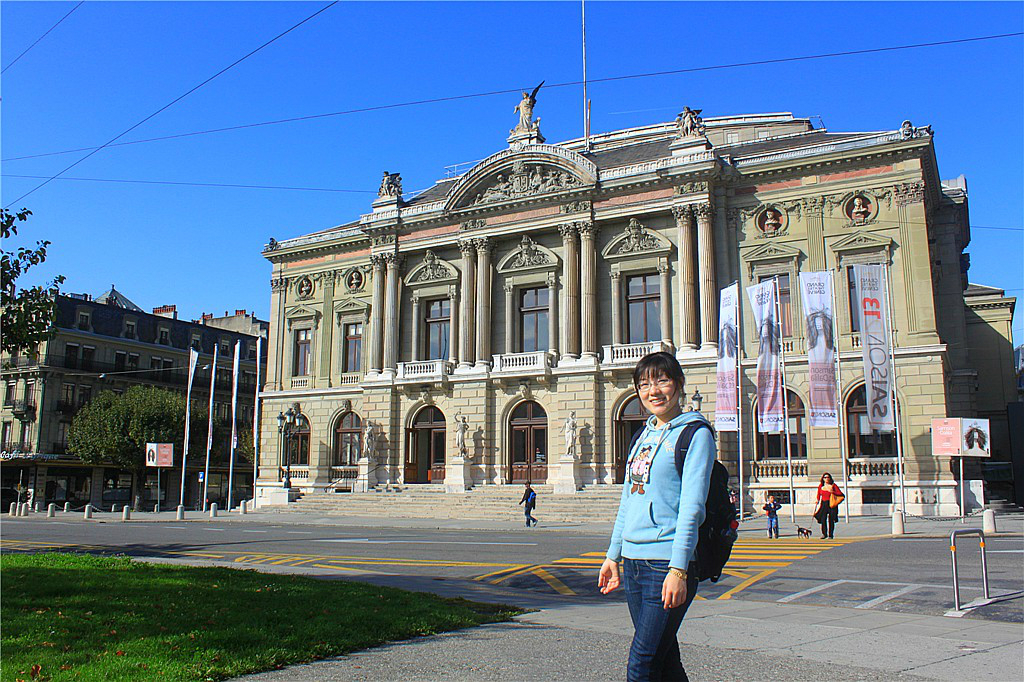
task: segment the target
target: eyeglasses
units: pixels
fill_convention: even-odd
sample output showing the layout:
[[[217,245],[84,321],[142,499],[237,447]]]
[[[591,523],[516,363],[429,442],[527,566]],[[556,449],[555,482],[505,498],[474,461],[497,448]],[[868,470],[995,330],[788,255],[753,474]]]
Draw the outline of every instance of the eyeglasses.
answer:
[[[663,377],[654,382],[644,381],[637,385],[638,390],[645,393],[651,391],[655,386],[660,390],[665,391],[674,386],[675,382],[671,379]]]

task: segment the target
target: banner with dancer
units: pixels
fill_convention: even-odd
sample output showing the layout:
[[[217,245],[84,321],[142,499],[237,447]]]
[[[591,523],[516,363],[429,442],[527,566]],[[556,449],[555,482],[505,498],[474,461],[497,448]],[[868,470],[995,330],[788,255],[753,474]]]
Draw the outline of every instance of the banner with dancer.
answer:
[[[880,432],[894,432],[892,371],[887,313],[887,281],[885,265],[853,265],[856,293],[855,299],[858,315],[866,386],[867,418],[869,427]]]
[[[758,431],[764,433],[779,433],[784,431],[785,423],[779,353],[781,344],[779,323],[776,318],[776,283],[773,278],[746,288],[751,307],[758,339],[757,380],[757,411]]]
[[[719,332],[715,413],[715,428],[719,431],[738,431],[737,399],[738,382],[739,340],[737,319],[738,299],[738,284],[734,283],[720,291]]]
[[[809,386],[809,425],[817,427],[838,427],[838,411],[835,360],[834,325],[834,304],[832,296],[831,272],[801,272],[799,276],[801,288],[807,347]]]

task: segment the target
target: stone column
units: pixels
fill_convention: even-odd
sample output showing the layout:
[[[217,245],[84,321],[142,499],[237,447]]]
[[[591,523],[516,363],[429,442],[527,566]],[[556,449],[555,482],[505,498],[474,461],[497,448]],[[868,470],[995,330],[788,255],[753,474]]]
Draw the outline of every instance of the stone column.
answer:
[[[623,342],[622,300],[621,283],[622,277],[619,271],[613,271],[611,274],[611,285],[612,299],[611,303],[612,317],[612,343],[620,346]]]
[[[513,285],[509,282],[505,282],[503,287],[505,295],[505,342],[504,353],[508,354],[516,351],[515,326],[515,290]]]
[[[565,314],[563,354],[571,358],[579,358],[580,348],[579,342],[580,320],[579,289],[579,275],[578,252],[576,239],[577,229],[574,224],[563,224],[559,228],[563,241],[563,276],[565,299]]]
[[[477,327],[476,362],[475,367],[480,368],[488,368],[491,363],[491,290],[492,286],[491,255],[494,243],[489,239],[485,237],[474,240],[477,253],[477,308],[476,323]]]
[[[475,316],[475,248],[470,240],[458,242],[462,253],[461,305],[459,350],[458,355],[459,367],[471,367],[475,361],[475,348],[474,344],[475,332],[474,326]]]
[[[373,287],[371,303],[371,312],[369,360],[369,373],[373,375],[379,374],[383,366],[383,339],[384,315],[385,281],[384,273],[385,267],[383,255],[375,254],[370,257],[372,266],[372,281]]]
[[[559,330],[558,283],[556,273],[552,272],[547,277],[547,283],[549,290],[549,313],[548,326],[549,338],[548,340],[549,352],[557,358],[559,347]]]
[[[579,225],[581,245],[582,311],[582,357],[597,359],[599,354],[597,347],[597,305],[596,256],[595,241],[598,230],[593,222],[586,222]]]
[[[421,331],[422,321],[421,301],[419,296],[415,294],[411,298],[412,306],[412,346],[410,359],[414,362],[419,361]]]
[[[671,343],[672,335],[672,323],[670,289],[671,286],[670,269],[668,262],[659,263],[660,283],[660,298],[659,302],[660,316],[660,322],[662,334],[662,340]]]
[[[697,322],[696,283],[694,261],[694,229],[692,208],[688,205],[673,207],[673,212],[678,228],[678,246],[677,251],[678,261],[677,274],[679,282],[679,323],[678,346],[679,350],[694,350],[697,346]]]
[[[394,373],[397,366],[399,335],[398,325],[399,315],[399,279],[400,257],[392,252],[384,255],[386,266],[386,285],[383,344],[384,355],[383,368],[385,372]]]
[[[710,202],[695,205],[694,210],[698,226],[698,245],[699,289],[699,300],[701,327],[701,350],[717,350],[718,318],[717,304],[718,296],[715,263],[715,252],[713,222],[713,210]]]
[[[454,364],[458,362],[459,353],[458,349],[460,333],[460,318],[458,289],[457,285],[451,285],[448,289],[448,294],[450,305],[451,325],[449,331],[449,355],[448,360]]]

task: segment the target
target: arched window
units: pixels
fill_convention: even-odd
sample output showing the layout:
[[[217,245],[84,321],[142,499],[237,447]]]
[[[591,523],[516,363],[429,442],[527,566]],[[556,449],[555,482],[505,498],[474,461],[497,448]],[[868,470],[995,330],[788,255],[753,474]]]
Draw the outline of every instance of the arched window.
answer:
[[[626,464],[629,454],[629,446],[635,434],[643,428],[646,421],[650,415],[642,405],[638,397],[635,395],[625,403],[622,409],[616,426],[617,434],[617,446],[615,454],[615,483],[622,483],[624,479]]]
[[[796,393],[787,390],[788,415],[789,417],[788,426],[791,454],[792,459],[807,458],[807,435],[805,429],[805,410],[801,399]],[[763,433],[757,432],[757,459],[786,459],[785,445],[786,433]],[[756,403],[755,401],[754,416],[756,430]]]
[[[361,420],[355,412],[347,412],[338,419],[335,428],[334,449],[333,453],[332,466],[351,466],[356,465],[361,455],[362,445],[362,428]]]
[[[534,482],[544,483],[547,477],[547,422],[546,413],[538,403],[531,401],[524,401],[515,408],[510,417],[511,483]]]
[[[850,393],[846,403],[847,435],[848,456],[852,458],[867,457],[896,457],[896,448],[893,432],[881,432],[873,431],[868,423],[865,384]]]
[[[296,429],[290,438],[286,438],[288,451],[290,457],[290,461],[293,466],[309,466],[310,444],[310,427],[308,418],[301,414],[296,415]]]

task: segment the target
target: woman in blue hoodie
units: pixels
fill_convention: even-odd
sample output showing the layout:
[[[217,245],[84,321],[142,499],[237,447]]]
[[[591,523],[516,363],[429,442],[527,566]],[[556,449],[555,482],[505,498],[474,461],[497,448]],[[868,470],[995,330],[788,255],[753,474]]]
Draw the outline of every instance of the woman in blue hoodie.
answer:
[[[661,352],[647,355],[638,362],[633,375],[634,388],[651,417],[633,445],[627,463],[627,475],[608,551],[599,574],[599,588],[604,595],[623,585],[635,632],[627,665],[628,681],[687,680],[676,636],[685,612],[696,595],[698,576],[694,563],[699,529],[705,517],[705,506],[716,449],[712,430],[699,411],[683,412],[680,403],[685,382],[681,366],[672,354]],[[686,425],[697,422],[707,425],[694,433],[680,474],[676,467],[675,443]]]

